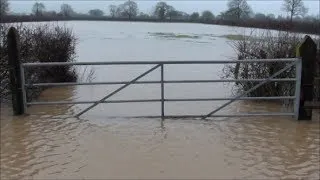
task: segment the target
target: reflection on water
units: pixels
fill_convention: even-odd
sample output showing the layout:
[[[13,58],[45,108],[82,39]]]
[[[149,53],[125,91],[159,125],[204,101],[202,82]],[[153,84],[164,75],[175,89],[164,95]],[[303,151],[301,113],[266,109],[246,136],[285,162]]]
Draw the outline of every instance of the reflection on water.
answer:
[[[131,118],[124,116],[137,116],[160,115],[160,103],[133,103],[129,104],[104,104],[97,106],[79,119],[72,117],[88,105],[33,106],[28,108],[29,115],[19,117],[11,116],[12,113],[8,105],[1,105],[1,124],[0,179],[18,179],[25,178],[47,179],[86,178],[90,179],[123,178],[138,178],[223,179],[238,178],[267,179],[292,178],[319,179],[320,136],[319,113],[315,113],[313,122],[298,122],[289,117],[229,118],[213,118],[206,121],[198,119],[173,119]],[[186,34],[232,34],[232,28],[214,26],[183,24],[132,23],[70,22],[81,41],[78,47],[79,61],[164,60],[202,60],[225,59],[235,54],[224,38],[205,39],[211,43],[197,43],[193,42],[146,38],[149,32],[166,32]],[[75,101],[98,100],[119,87],[120,85],[87,86],[51,88],[43,92],[37,101]],[[215,83],[211,84],[165,84],[165,98],[209,98],[228,97],[232,95],[232,84]],[[165,69],[165,80],[219,79],[223,65],[187,65],[181,66],[167,65]],[[151,67],[141,66],[130,67],[122,66],[112,67],[94,67],[94,81],[129,81]],[[165,115],[183,115],[206,114],[226,101],[216,102],[169,102],[165,104]],[[262,103],[246,101],[239,101],[221,110],[221,114],[230,114],[242,112],[285,112],[291,110],[274,103]],[[151,99],[160,98],[160,84],[151,85],[131,85],[109,100],[130,99]],[[141,80],[159,80],[161,73],[157,70]],[[86,82],[86,77],[80,80]]]

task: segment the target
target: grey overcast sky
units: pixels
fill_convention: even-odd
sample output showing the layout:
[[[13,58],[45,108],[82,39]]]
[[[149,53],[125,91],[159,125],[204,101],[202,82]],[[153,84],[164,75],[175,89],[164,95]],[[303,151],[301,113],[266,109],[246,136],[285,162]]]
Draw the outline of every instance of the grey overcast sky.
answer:
[[[108,7],[111,3],[117,5],[124,2],[123,0],[57,0],[9,0],[11,12],[18,13],[30,13],[32,6],[35,2],[42,2],[46,6],[46,10],[51,10],[60,11],[60,5],[64,3],[70,4],[76,12],[87,13],[91,9],[95,9],[97,8],[102,10],[108,14]],[[205,10],[210,10],[216,15],[223,11],[227,10],[227,4],[228,0],[174,0],[176,1],[163,0],[177,9],[188,13],[197,12],[201,12]],[[283,0],[247,0],[249,4],[252,8],[255,13],[260,12],[266,14],[272,13],[276,15],[287,15],[283,11],[282,13],[281,8]],[[154,6],[160,0],[136,0],[140,12],[151,13]],[[318,15],[320,12],[320,0],[304,0],[304,4],[309,10],[308,15]]]

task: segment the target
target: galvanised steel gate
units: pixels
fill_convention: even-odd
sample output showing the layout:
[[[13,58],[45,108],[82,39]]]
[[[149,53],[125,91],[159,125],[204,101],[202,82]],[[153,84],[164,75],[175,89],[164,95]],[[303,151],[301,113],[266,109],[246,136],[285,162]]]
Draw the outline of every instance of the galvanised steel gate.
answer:
[[[302,62],[300,58],[289,58],[287,59],[267,59],[245,60],[200,61],[132,61],[122,62],[124,61],[116,62],[69,62],[63,63],[59,62],[41,63],[25,63],[21,64],[21,71],[23,99],[25,111],[28,105],[48,105],[71,104],[92,104],[92,105],[78,113],[77,113],[76,117],[80,116],[101,103],[127,103],[150,102],[161,102],[161,115],[155,117],[167,118],[168,117],[182,117],[180,116],[165,116],[165,102],[194,101],[216,101],[227,100],[229,101],[214,110],[205,114],[193,116],[191,117],[200,117],[204,119],[210,117],[232,117],[255,116],[293,116],[298,120],[299,109],[300,93]],[[48,83],[26,84],[25,77],[25,72],[28,68],[37,67],[68,66],[85,66],[87,65],[103,65],[107,66],[128,65],[154,65],[152,68],[129,81],[109,82],[89,82],[83,83],[79,82],[69,83]],[[166,65],[207,64],[232,64],[255,63],[281,63],[285,62],[289,64],[282,69],[265,79],[226,79],[204,80],[164,80],[164,69]],[[44,102],[27,102],[26,95],[26,88],[45,86],[64,86],[87,85],[103,85],[113,85],[117,84],[122,86],[115,90],[98,101],[66,101]],[[165,88],[164,84],[195,83],[215,83],[218,82],[260,82],[250,89],[235,97],[223,98],[205,98],[183,99],[169,99],[165,98]],[[216,115],[216,113],[233,102],[239,100],[275,100],[277,99],[289,99],[294,100],[294,111],[287,113],[278,112],[262,113],[244,113],[236,115]],[[161,84],[161,93],[159,99],[120,100],[107,100],[111,97],[132,84]],[[269,82],[288,82],[291,81],[295,82],[295,96],[260,97],[244,97],[249,93]],[[160,81],[138,81],[140,79],[160,67]],[[295,78],[285,78],[277,79],[276,77],[290,68],[295,66],[296,74]]]

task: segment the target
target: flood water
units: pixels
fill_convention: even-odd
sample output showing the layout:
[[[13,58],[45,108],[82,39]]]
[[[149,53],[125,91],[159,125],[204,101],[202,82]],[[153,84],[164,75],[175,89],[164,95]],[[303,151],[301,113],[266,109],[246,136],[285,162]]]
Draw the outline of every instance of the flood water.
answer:
[[[299,178],[310,179],[319,179],[320,138],[319,113],[314,111],[314,120],[309,122],[297,122],[291,117],[218,118],[212,118],[206,121],[199,119],[174,119],[142,118],[132,116],[149,116],[160,115],[160,102],[150,103],[107,104],[99,105],[79,118],[72,117],[88,105],[32,106],[28,108],[28,116],[14,117],[8,105],[1,105],[1,148],[0,169],[1,179],[15,178],[58,179],[85,178],[89,179],[124,178],[136,178],[225,179],[235,178],[266,179],[276,179],[280,178],[291,179]],[[221,36],[233,34],[241,34],[250,30],[242,28],[193,24],[130,23],[126,22],[75,22],[62,23],[72,28],[79,39],[77,50],[77,61],[136,61],[205,60],[228,60],[235,55],[229,40]],[[74,101],[99,100],[121,85],[99,85],[94,86],[60,87],[48,89],[42,93],[37,101]],[[134,66],[90,66],[86,69],[77,68],[82,82],[129,81],[153,67],[148,65],[138,65]],[[233,95],[233,84],[220,83],[204,84],[165,84],[165,98],[211,98],[228,97]],[[223,74],[223,65],[166,65],[164,72],[164,80],[205,80],[220,79]],[[165,102],[165,115],[205,115],[226,101],[215,101],[213,102]],[[275,103],[264,103],[245,101],[238,101],[217,112],[221,114],[235,114],[241,112],[287,112],[291,110]],[[109,100],[148,99],[159,99],[161,94],[159,84],[147,85],[131,85]],[[160,70],[158,69],[140,80],[160,80]],[[90,71],[94,72],[91,77],[86,78]]]

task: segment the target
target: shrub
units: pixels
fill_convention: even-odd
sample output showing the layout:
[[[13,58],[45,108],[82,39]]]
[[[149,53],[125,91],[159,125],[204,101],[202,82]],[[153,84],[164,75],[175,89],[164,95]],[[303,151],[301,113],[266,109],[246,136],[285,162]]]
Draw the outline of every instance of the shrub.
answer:
[[[252,31],[250,36],[242,36],[246,38],[237,41],[233,41],[231,45],[233,46],[238,56],[238,60],[249,59],[263,59],[286,58],[296,58],[296,49],[303,38],[301,35],[281,31],[274,33],[268,30],[258,34]],[[280,62],[269,63],[265,62],[266,63],[254,63],[240,64],[235,66],[233,65],[226,65],[224,68],[224,77],[228,78],[251,79],[264,79],[269,77],[289,64],[290,63]],[[294,96],[295,82],[270,82],[247,94],[247,96],[253,97],[274,96]],[[260,82],[239,82],[235,85],[237,93],[247,91]],[[275,78],[295,78],[295,66],[292,67]],[[315,40],[319,43],[319,38]],[[315,87],[315,89],[319,89],[319,87]]]
[[[47,24],[30,25],[20,24],[6,24],[2,23],[0,26],[1,43],[0,44],[0,80],[1,84],[0,91],[1,100],[8,100],[10,95],[9,82],[8,63],[7,40],[6,36],[11,25],[17,29],[19,35],[20,53],[20,58],[23,63],[32,62],[71,62],[75,60],[75,53],[76,39],[71,30],[65,27],[54,26]],[[64,67],[54,67],[28,68],[25,73],[26,77],[26,83],[45,82],[67,82],[76,81],[77,76],[73,67],[67,66],[69,67],[62,66]],[[28,92],[28,99],[35,97],[41,92],[42,88],[34,88]]]
[[[259,36],[251,32],[251,36],[245,36],[246,38],[238,41],[234,41],[232,45],[237,53],[238,55],[238,60],[247,59],[255,59],[278,58],[291,58],[295,57],[296,49],[297,46],[300,41],[300,38],[293,34],[283,32],[279,32],[275,35],[272,35],[270,31],[268,31],[259,35]],[[270,63],[264,62],[266,63],[252,63],[242,64],[234,66],[230,65],[226,65],[225,70],[225,77],[230,77],[242,79],[264,79],[285,67],[289,63]],[[292,95],[293,92],[294,82],[284,82],[278,83],[274,82],[270,82],[260,87],[256,90],[248,94],[248,96],[258,97],[259,96],[283,96]],[[259,83],[260,82],[240,82],[236,83],[237,91],[246,91]],[[278,78],[285,78],[294,77],[295,73],[294,68],[291,68],[290,70],[282,73]]]

